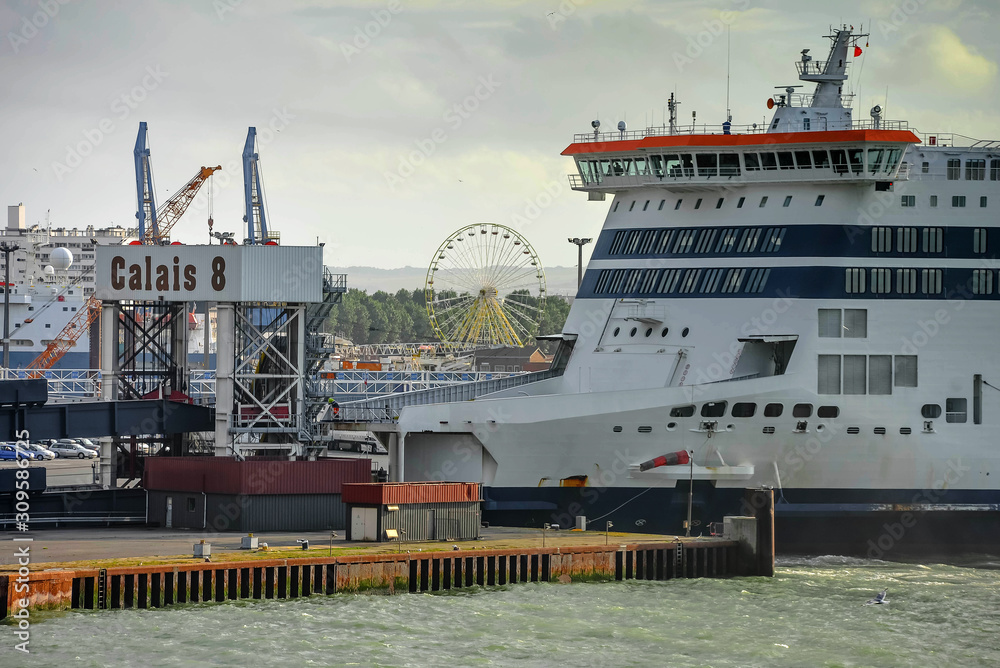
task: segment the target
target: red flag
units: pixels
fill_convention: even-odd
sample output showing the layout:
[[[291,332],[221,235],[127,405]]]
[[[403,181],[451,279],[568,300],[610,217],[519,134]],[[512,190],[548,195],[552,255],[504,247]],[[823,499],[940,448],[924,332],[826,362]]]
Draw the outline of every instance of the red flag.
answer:
[[[854,49],[854,58],[858,57],[862,54],[862,50],[860,46],[855,46]]]

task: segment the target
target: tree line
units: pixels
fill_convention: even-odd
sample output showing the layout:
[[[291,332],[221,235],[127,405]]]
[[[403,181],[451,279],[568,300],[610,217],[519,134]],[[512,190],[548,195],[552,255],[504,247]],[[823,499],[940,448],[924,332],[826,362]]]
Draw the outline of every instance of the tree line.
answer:
[[[381,290],[369,295],[366,291],[351,288],[331,312],[328,331],[348,339],[357,344],[411,342],[431,342],[436,340],[427,314],[423,289],[408,290],[401,289],[393,295]],[[539,334],[552,334],[561,332],[569,312],[570,304],[563,296],[547,296]],[[522,296],[521,301],[537,304],[537,299]]]

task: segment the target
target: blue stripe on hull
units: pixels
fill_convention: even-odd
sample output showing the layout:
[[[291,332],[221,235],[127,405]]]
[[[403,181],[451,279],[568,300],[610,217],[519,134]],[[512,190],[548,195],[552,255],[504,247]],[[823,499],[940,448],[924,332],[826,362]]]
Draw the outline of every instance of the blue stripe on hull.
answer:
[[[790,489],[776,492],[776,548],[779,554],[841,554],[883,559],[903,558],[914,555],[1000,553],[1000,491],[965,490],[936,492],[926,490]],[[578,514],[587,517],[589,530],[601,531],[609,520],[616,531],[682,534],[687,511],[688,487],[684,480],[674,489],[652,488],[484,488],[484,520],[496,525],[541,527],[545,522],[571,529]],[[707,482],[695,482],[692,507],[693,535],[708,534],[708,523],[721,521],[725,515],[746,514],[742,489],[717,489]],[[910,504],[931,504],[943,510],[907,510]],[[971,505],[991,510],[968,510]],[[896,505],[896,509],[886,509],[886,504]]]
[[[51,368],[56,369],[86,369],[90,368],[90,359],[89,352],[68,352]],[[42,353],[34,352],[10,351],[10,368],[15,369],[24,369]]]

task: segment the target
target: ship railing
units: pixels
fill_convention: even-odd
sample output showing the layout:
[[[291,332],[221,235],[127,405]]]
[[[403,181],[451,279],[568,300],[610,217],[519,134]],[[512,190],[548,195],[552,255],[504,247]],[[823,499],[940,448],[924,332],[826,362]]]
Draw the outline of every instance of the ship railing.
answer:
[[[874,173],[850,169],[842,170],[827,169],[787,169],[742,171],[738,174],[702,176],[687,174],[669,176],[650,173],[635,175],[602,176],[598,178],[584,177],[578,173],[567,175],[571,189],[585,191],[597,191],[610,192],[618,189],[644,186],[696,188],[710,188],[715,189],[751,183],[797,183],[868,182],[908,178],[910,171],[886,173],[881,171]]]
[[[946,132],[930,133],[916,132],[922,143],[922,147],[961,148],[972,151],[1000,151],[1000,140],[982,140],[955,133]]]
[[[727,129],[725,124],[710,124],[677,125],[672,131],[668,126],[652,126],[641,130],[619,131],[592,133],[577,133],[573,135],[573,143],[615,142],[676,135],[719,135],[730,134],[734,135],[767,134],[770,126],[765,123],[756,123],[744,125],[731,124]],[[810,119],[808,127],[801,121],[793,125],[790,131],[799,132],[834,130],[868,130],[872,129],[893,130],[910,130],[909,121],[882,119],[876,123],[873,119],[831,122],[831,127],[825,127],[815,119]]]
[[[830,61],[822,61],[812,60],[806,61],[798,60],[796,63],[796,68],[800,76],[827,76],[826,72],[827,66]],[[846,72],[850,65],[850,61],[847,61],[844,66]]]
[[[512,372],[487,372],[389,371],[342,370],[334,372],[322,372],[334,377],[322,377],[309,383],[310,395],[331,398],[348,397],[352,400],[358,400],[374,397],[427,390],[465,383],[479,382],[525,375],[524,371]]]
[[[815,97],[815,93],[793,93],[790,95],[786,93],[778,93],[772,96],[772,98],[778,107],[784,105],[799,108],[812,107]],[[846,109],[852,107],[854,99],[854,94],[847,93],[843,93],[839,95],[841,106]],[[826,129],[824,128],[813,128],[816,129]]]
[[[340,404],[335,411],[329,404],[319,417],[320,421],[347,422],[388,422],[398,419],[399,412],[405,407],[410,406],[470,401],[487,395],[562,375],[561,371],[548,370],[536,372],[517,374],[502,378],[454,384],[420,391],[384,395],[380,397]]]

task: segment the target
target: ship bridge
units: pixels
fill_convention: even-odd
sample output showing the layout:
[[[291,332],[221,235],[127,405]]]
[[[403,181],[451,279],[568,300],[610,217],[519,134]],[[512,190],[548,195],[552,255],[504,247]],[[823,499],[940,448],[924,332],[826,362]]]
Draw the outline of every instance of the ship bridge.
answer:
[[[908,178],[908,171],[901,168],[905,148],[921,141],[903,122],[889,128],[860,127],[856,129],[824,132],[683,134],[663,135],[645,134],[641,137],[623,137],[616,140],[577,140],[561,153],[575,159],[578,173],[569,175],[570,186],[575,190],[605,193],[645,186],[682,191],[764,183],[853,183],[861,185]]]

